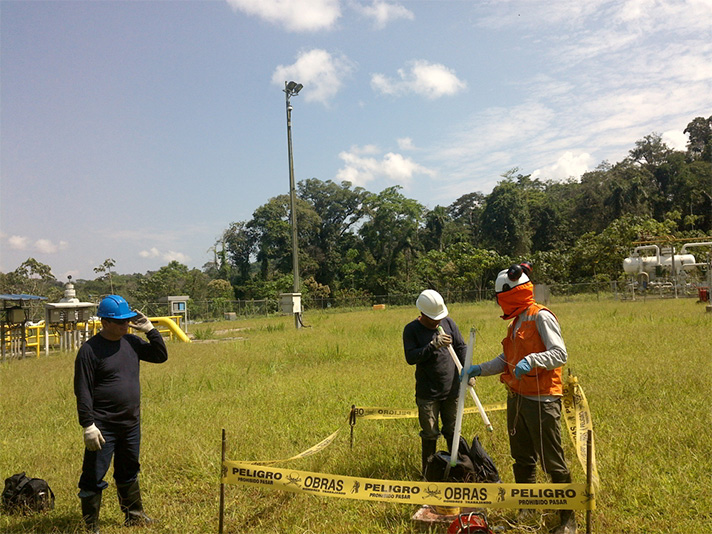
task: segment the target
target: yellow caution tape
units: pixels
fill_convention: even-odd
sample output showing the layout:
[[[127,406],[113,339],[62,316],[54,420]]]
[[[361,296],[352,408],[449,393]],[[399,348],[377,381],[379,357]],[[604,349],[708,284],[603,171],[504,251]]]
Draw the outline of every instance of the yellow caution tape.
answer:
[[[385,419],[418,418],[418,409],[398,409],[375,407],[354,407],[356,418],[367,420]],[[506,410],[506,403],[495,403],[482,406],[487,411],[491,411]],[[469,407],[464,409],[465,414],[479,413],[477,407]]]
[[[386,408],[362,407],[354,407],[353,410],[357,418],[366,419],[387,419],[410,418],[418,416],[417,410],[398,410]],[[271,460],[251,461],[250,463],[257,465],[271,465],[310,456],[319,452],[326,448],[334,441],[341,429],[338,429],[326,438],[312,447],[298,454],[288,458],[282,459]],[[499,403],[485,406],[484,408],[490,411],[506,409],[506,403]],[[465,413],[478,413],[477,407],[465,408]]]
[[[223,465],[221,483],[226,484],[238,484],[266,489],[281,490],[327,497],[372,501],[438,506],[497,508],[524,508],[590,510],[595,509],[595,500],[587,493],[585,484],[494,484],[398,481],[318,473],[257,465],[245,462],[225,461]]]
[[[319,452],[324,449],[332,443],[340,431],[342,429],[337,429],[335,432],[314,446],[292,457],[285,459],[262,461],[249,462],[254,465],[269,465],[310,456]]]
[[[571,376],[564,385],[563,400],[563,415],[578,458],[585,472],[587,464],[587,441],[588,431],[593,429],[592,419],[588,403],[582,388],[578,382],[577,377]],[[592,476],[592,485],[597,489],[599,481],[595,457],[595,446],[592,438],[592,460],[591,464]]]
[[[586,473],[587,457],[587,434],[593,427],[589,406],[584,393],[576,377],[570,377],[564,387],[562,404],[564,418],[582,468]],[[418,409],[398,409],[375,407],[359,407],[353,406],[352,411],[356,418],[367,420],[410,418],[418,418]],[[312,447],[296,455],[285,459],[245,462],[245,465],[271,465],[310,456],[323,450],[334,442],[341,429],[337,430],[323,440]],[[594,488],[598,488],[599,480],[595,458],[595,454],[592,455],[592,481]],[[496,403],[483,406],[486,411],[506,410],[506,403]],[[476,407],[465,408],[464,412],[470,414],[479,412]],[[596,451],[592,447],[592,453]]]

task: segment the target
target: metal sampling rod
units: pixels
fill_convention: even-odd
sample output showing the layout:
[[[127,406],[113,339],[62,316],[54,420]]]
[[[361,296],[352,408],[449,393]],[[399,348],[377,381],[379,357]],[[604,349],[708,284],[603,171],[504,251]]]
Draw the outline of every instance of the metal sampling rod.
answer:
[[[460,388],[459,392],[456,418],[450,457],[450,463],[446,466],[445,475],[445,480],[447,480],[451,467],[455,467],[457,463],[461,430],[464,408],[465,399],[468,386],[467,382],[463,380],[460,384]],[[471,364],[473,353],[475,334],[474,326],[470,332],[470,339],[467,348],[465,363],[468,369]]]
[[[469,391],[476,405],[486,427],[489,432],[493,432],[493,428],[489,419],[479,399],[473,386],[468,386]],[[459,373],[460,373],[463,367],[451,345],[448,345],[448,349]],[[443,333],[444,331],[441,326],[438,326],[438,332]],[[474,351],[474,333],[473,335],[472,343],[473,345],[473,353]],[[466,366],[469,370],[470,363]]]

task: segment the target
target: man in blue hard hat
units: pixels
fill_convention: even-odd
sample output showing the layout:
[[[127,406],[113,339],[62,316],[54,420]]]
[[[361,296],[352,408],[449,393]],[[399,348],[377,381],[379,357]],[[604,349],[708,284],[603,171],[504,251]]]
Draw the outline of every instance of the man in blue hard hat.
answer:
[[[109,295],[100,302],[97,313],[101,320],[102,329],[79,348],[75,363],[74,388],[77,401],[78,420],[84,430],[85,453],[79,485],[82,513],[88,532],[99,533],[99,514],[103,490],[109,486],[104,478],[114,457],[114,474],[121,511],[125,514],[125,526],[143,525],[154,521],[144,514],[138,481],[140,438],[140,388],[139,375],[140,361],[162,363],[167,360],[167,350],[161,334],[141,312],[133,311],[121,296]],[[129,327],[145,334],[148,342],[128,332]]]

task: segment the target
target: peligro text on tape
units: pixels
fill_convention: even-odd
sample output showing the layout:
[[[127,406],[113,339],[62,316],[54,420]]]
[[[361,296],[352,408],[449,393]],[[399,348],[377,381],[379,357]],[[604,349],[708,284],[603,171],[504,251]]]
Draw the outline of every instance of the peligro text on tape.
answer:
[[[566,424],[580,463],[586,472],[587,463],[588,431],[593,429],[593,424],[587,400],[583,391],[576,377],[572,376],[564,383],[563,400],[563,413]],[[597,489],[599,481],[595,457],[595,447],[593,440],[591,444],[592,450],[592,485]]]
[[[243,462],[225,461],[223,465],[222,483],[242,485],[329,497],[369,501],[375,501],[421,505],[496,508],[521,508],[592,510],[596,507],[594,497],[588,494],[584,484],[518,484],[436,483],[424,481],[398,481],[357,477],[310,472],[254,464]]]
[[[585,395],[576,377],[571,376],[564,385],[562,405],[567,428],[577,453],[577,457],[582,467],[586,472],[587,458],[587,431],[593,427],[590,411]],[[417,410],[384,408],[380,407],[353,407],[354,412],[357,418],[373,420],[382,419],[417,418],[418,414]],[[288,458],[275,460],[257,461],[249,461],[253,464],[272,465],[310,456],[321,451],[333,443],[341,429],[338,429],[329,436],[309,449]],[[598,487],[598,477],[595,454],[592,454],[592,479],[594,488]],[[506,410],[506,403],[496,403],[483,406],[486,411]],[[475,407],[465,408],[464,413],[477,413],[479,409]],[[595,448],[592,444],[592,452],[595,452]]]
[[[364,420],[385,419],[414,418],[418,417],[418,409],[397,409],[381,407],[354,407],[356,417]],[[506,410],[506,403],[494,403],[482,406],[485,411],[493,411]],[[478,413],[478,407],[468,407],[464,409],[464,414],[469,414]]]

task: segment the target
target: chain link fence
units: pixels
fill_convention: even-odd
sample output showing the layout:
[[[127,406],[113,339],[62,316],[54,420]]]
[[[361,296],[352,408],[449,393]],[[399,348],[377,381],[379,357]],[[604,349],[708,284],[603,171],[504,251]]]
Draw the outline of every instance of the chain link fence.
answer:
[[[675,286],[670,282],[651,283],[644,285],[636,283],[612,281],[568,284],[537,285],[535,295],[537,301],[545,304],[554,301],[565,302],[571,300],[585,298],[600,299],[639,300],[649,298],[700,298],[699,285],[689,284]],[[188,300],[188,322],[217,321],[271,315],[281,313],[279,298],[269,299],[236,300],[220,299],[201,301]],[[314,310],[342,310],[370,308],[375,305],[398,306],[413,306],[419,293],[410,294],[366,295],[332,298],[314,298],[305,293],[302,297],[302,306],[305,311]],[[494,297],[494,289],[469,290],[471,291],[440,289],[445,300],[448,304],[487,301],[492,301]],[[141,302],[135,301],[129,303],[150,317],[167,316],[173,315],[167,302]],[[36,321],[44,318],[44,304],[32,302],[28,315],[31,320]]]
[[[676,286],[670,282],[643,284],[613,281],[569,284],[535,285],[535,299],[544,304],[554,301],[565,302],[570,300],[586,298],[597,299],[640,300],[648,298],[702,298],[698,285],[688,284]],[[188,300],[188,322],[218,321],[261,316],[268,316],[281,313],[279,298],[269,299],[236,300],[220,299],[201,301]],[[398,306],[413,306],[419,293],[411,294],[369,295],[352,296],[336,298],[314,298],[305,293],[302,298],[302,307],[307,312],[311,310],[345,310],[370,308],[375,305]],[[445,301],[450,304],[486,301],[492,301],[494,297],[494,289],[486,289],[465,291],[441,289]],[[138,309],[150,317],[167,316],[173,315],[167,302],[143,302],[135,301],[130,303],[133,308]],[[28,311],[29,321],[37,321],[44,318],[44,303],[32,302]]]
[[[191,322],[214,321],[269,315],[281,313],[279,298],[256,300],[234,300],[218,299],[210,301],[188,301],[188,318]],[[411,294],[369,295],[352,296],[336,298],[314,298],[306,294],[302,296],[302,307],[304,311],[317,310],[342,310],[370,308],[375,305],[398,306],[413,306],[419,293]],[[544,303],[551,299],[558,300],[588,295],[593,298],[625,298],[625,288],[614,282],[602,282],[600,283],[562,284],[546,286],[537,286],[537,299]],[[457,290],[441,290],[447,303],[463,303],[485,301],[492,301],[494,297],[494,289],[484,289],[467,291]],[[170,315],[167,303],[135,303],[135,306],[150,316]],[[544,293],[538,294],[542,287],[546,288]]]

